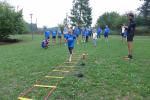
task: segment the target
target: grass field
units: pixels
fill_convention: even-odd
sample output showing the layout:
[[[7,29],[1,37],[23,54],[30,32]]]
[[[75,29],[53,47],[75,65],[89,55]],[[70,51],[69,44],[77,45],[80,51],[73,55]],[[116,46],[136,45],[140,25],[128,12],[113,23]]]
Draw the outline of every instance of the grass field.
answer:
[[[75,66],[75,71],[73,71],[64,78],[58,85],[58,87],[49,98],[51,100],[150,100],[150,73],[149,75],[150,69],[150,36],[136,36],[134,43],[134,59],[130,61],[126,61],[121,58],[127,54],[127,45],[122,43],[120,36],[110,36],[109,40],[110,46],[109,48],[106,42],[105,42],[103,37],[98,40],[98,45],[95,49],[92,41],[86,44],[86,48],[81,44],[75,46],[75,52],[82,54],[85,50],[88,54],[88,58],[85,66],[81,66],[79,61]],[[19,43],[3,45],[0,45],[0,100],[16,100],[20,93],[26,89],[30,87],[38,80],[42,78],[54,68],[59,65],[66,61],[68,56],[67,48],[63,45],[58,45],[52,46],[47,49],[41,49],[40,44],[43,36],[39,35],[35,35],[34,40],[31,40],[31,36],[27,35],[17,36],[24,40]],[[79,72],[83,73],[84,77],[83,78],[79,78],[74,75]],[[38,99],[41,100],[40,96]],[[40,89],[36,91],[41,91]],[[37,95],[32,95],[33,97]]]

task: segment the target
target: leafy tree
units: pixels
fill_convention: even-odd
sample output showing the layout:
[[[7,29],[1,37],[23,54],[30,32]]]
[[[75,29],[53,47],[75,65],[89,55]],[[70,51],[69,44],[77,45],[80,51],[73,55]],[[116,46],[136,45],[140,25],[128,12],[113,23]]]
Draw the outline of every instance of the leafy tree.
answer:
[[[139,15],[136,15],[135,21],[137,26],[145,26],[146,24],[143,16]]]
[[[113,12],[109,13],[107,12],[102,15],[98,17],[100,18],[97,19],[96,27],[101,26],[102,28],[106,27],[104,26],[107,25],[111,28],[115,29],[120,28],[120,27],[122,24],[126,24],[127,23],[127,19],[125,15],[121,16],[117,13],[115,12]]]
[[[140,7],[137,9],[141,12],[140,13],[144,18],[145,23],[146,25],[150,25],[150,0],[141,0],[139,1],[144,1],[144,2],[141,7]]]
[[[71,15],[72,15],[71,19],[73,23],[72,25],[75,26],[84,26],[88,27],[91,26],[92,22],[92,16],[91,18],[92,9],[93,8],[89,7],[89,0],[73,0],[73,7],[71,11]]]
[[[5,39],[9,37],[9,35],[18,34],[20,34],[24,32],[25,30],[25,26],[24,28],[25,24],[24,21],[22,17],[22,10],[21,10],[17,12],[15,12],[14,8],[11,6],[6,2],[0,2],[0,13],[1,11],[0,16],[0,39]]]

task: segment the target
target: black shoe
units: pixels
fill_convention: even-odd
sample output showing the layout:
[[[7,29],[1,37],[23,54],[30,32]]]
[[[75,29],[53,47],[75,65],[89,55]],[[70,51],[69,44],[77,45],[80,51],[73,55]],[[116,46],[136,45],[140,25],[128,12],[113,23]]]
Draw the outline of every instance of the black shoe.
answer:
[[[128,55],[128,58],[132,59],[132,55]]]
[[[84,77],[85,76],[81,73],[77,73],[76,76],[80,78]]]
[[[126,60],[129,60],[133,59],[132,55],[129,55],[123,58]]]

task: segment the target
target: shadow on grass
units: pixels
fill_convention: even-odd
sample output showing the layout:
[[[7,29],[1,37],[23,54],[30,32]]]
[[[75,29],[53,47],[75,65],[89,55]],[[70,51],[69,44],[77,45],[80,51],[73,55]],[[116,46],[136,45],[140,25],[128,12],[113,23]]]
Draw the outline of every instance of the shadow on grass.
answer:
[[[0,39],[0,45],[3,45],[16,43],[23,41],[18,39],[13,39],[7,38],[9,39]]]

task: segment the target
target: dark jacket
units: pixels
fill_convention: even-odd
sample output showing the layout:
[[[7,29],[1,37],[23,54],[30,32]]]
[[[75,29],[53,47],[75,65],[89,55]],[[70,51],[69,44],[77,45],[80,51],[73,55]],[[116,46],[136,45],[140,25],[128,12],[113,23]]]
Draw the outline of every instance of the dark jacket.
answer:
[[[134,35],[136,24],[134,20],[130,20],[130,22],[129,22],[127,31],[128,35]]]

